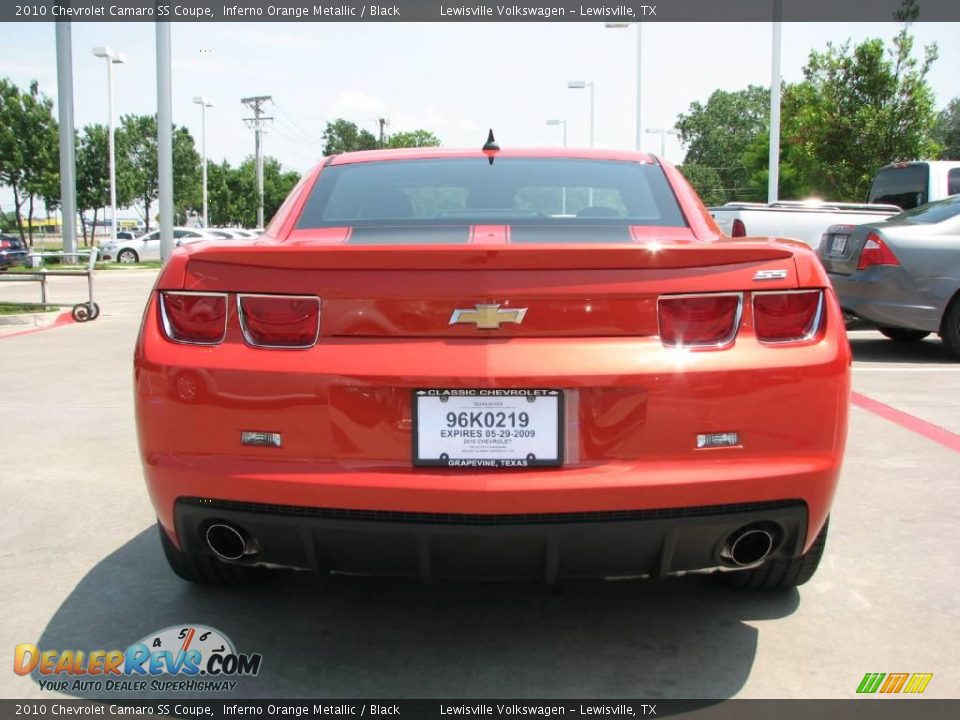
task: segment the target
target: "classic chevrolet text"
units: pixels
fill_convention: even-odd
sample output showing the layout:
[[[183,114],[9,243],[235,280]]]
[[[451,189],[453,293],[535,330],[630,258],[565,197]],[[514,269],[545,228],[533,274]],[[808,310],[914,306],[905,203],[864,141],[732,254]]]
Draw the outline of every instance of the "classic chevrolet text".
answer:
[[[808,581],[821,558],[846,436],[850,355],[838,302],[814,253],[803,244],[775,238],[724,238],[687,182],[671,165],[647,154],[598,150],[501,150],[491,142],[481,151],[433,149],[359,152],[329,158],[302,179],[255,244],[198,243],[178,248],[163,269],[146,309],[135,355],[136,408],[141,455],[166,557],[179,576],[198,582],[236,582],[263,576],[275,567],[414,576],[528,578],[651,576],[706,570],[746,588],[782,589]]]

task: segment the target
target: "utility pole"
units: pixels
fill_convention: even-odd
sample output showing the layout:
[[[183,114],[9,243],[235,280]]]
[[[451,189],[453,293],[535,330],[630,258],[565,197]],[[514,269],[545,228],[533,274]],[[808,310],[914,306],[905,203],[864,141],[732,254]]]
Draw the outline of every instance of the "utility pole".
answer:
[[[251,109],[254,114],[254,118],[243,118],[247,127],[254,130],[255,138],[255,156],[256,176],[259,200],[258,204],[257,223],[258,228],[264,228],[264,193],[263,170],[262,135],[266,122],[272,122],[273,118],[263,115],[263,105],[268,102],[272,102],[272,96],[255,96],[241,99],[241,103]]]
[[[378,118],[379,128],[379,147],[383,148],[385,144],[385,127],[389,125],[389,121],[385,118],[380,117],[382,118]]]

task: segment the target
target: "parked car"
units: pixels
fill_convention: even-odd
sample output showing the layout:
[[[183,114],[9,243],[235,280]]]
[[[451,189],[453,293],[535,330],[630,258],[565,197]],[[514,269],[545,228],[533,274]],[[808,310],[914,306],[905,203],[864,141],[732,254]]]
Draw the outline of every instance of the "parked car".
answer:
[[[872,182],[866,203],[840,203],[825,201],[782,201],[768,204],[760,203],[730,202],[724,205],[710,208],[710,212],[723,232],[733,237],[752,236],[774,236],[798,239],[817,250],[824,232],[829,226],[841,224],[856,225],[880,221],[921,204],[960,193],[960,161],[916,161],[891,164],[880,169]]]
[[[960,194],[947,199],[926,204],[881,222],[857,226],[838,225],[828,229],[821,246],[821,258],[846,313],[876,326],[886,336],[899,342],[916,342],[936,332],[953,354],[960,356]]]
[[[111,240],[100,246],[100,260],[113,260],[125,264],[146,261],[157,261],[161,259],[160,250],[160,230],[156,230],[131,240],[120,240],[115,244]],[[175,227],[173,231],[174,240],[177,245],[181,244],[185,241],[220,239],[199,228]]]
[[[5,271],[12,266],[29,266],[29,252],[19,237],[10,234],[0,233],[0,271]]]
[[[839,305],[816,254],[800,244],[767,238],[724,239],[689,185],[673,166],[647,154],[604,150],[498,150],[487,146],[483,152],[425,148],[345,154],[324,161],[295,188],[257,244],[229,241],[184,245],[173,252],[150,295],[135,350],[135,401],[140,453],[166,559],[179,577],[196,582],[244,582],[278,567],[416,576],[425,580],[444,577],[554,579],[714,572],[745,589],[785,589],[808,581],[821,558],[846,435],[850,354]]]

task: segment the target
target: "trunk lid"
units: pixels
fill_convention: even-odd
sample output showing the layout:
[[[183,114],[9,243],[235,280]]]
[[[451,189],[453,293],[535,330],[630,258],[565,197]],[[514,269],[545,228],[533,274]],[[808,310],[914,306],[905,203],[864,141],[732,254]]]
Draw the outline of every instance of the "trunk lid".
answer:
[[[657,298],[665,294],[735,292],[752,289],[757,271],[787,271],[786,277],[763,281],[762,290],[797,288],[796,270],[790,247],[767,242],[683,242],[577,245],[564,244],[359,247],[342,244],[284,243],[241,246],[211,245],[190,247],[181,285],[165,276],[161,288],[253,293],[318,295],[322,300],[321,337],[441,337],[471,339],[574,336],[647,336],[658,334]]]

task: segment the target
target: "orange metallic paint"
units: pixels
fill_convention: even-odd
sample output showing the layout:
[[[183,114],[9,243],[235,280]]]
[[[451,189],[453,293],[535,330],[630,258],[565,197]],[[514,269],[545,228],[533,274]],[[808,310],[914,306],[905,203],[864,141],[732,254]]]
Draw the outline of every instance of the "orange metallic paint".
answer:
[[[510,246],[508,226],[475,226],[468,246],[371,248],[345,246],[349,228],[296,231],[292,226],[321,167],[303,179],[255,247],[196,244],[179,249],[163,269],[156,288],[231,292],[226,340],[209,348],[168,342],[159,324],[157,292],[149,301],[135,351],[136,418],[147,485],[161,525],[174,537],[173,507],[178,496],[194,496],[288,505],[357,509],[494,514],[666,508],[799,498],[809,506],[807,544],[814,540],[828,513],[839,473],[846,436],[850,355],[840,308],[819,263],[808,249],[775,239],[722,239],[702,204],[675,169],[663,166],[691,228],[631,228],[635,246]],[[543,387],[566,390],[568,423],[566,463],[562,468],[483,471],[411,466],[412,388]],[[695,351],[665,348],[657,336],[656,299],[660,294],[745,291],[744,311],[737,339],[728,349]],[[315,294],[322,298],[321,338],[307,350],[267,350],[245,346],[239,329],[233,292]],[[820,333],[808,341],[780,346],[761,345],[753,334],[749,291],[824,287],[826,313]],[[483,302],[530,308],[524,324],[495,331],[448,325],[450,310]],[[472,153],[423,149],[409,152],[378,151],[334,158],[333,163]],[[502,155],[604,157],[653,163],[650,157],[630,152],[503,151]],[[696,433],[739,431],[741,447],[697,451]],[[283,448],[240,447],[241,429],[283,433]],[[752,277],[761,269],[789,269],[786,279],[757,283]]]

